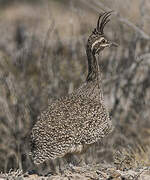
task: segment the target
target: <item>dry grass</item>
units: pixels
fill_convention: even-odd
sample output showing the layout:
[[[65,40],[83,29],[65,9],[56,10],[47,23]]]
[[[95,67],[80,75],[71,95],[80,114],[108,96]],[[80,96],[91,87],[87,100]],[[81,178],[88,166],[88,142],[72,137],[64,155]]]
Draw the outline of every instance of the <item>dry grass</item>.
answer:
[[[129,146],[125,148],[122,148],[114,153],[114,163],[117,168],[118,169],[122,170],[131,169],[135,169],[141,167],[149,167],[150,165],[150,148],[149,146],[145,147],[142,147],[141,145],[137,145],[133,147],[131,147]]]
[[[71,3],[66,5],[56,2],[50,1],[48,7],[46,2],[36,5],[20,4],[18,3],[5,7],[5,11],[1,11],[0,35],[1,33],[0,50],[0,148],[0,167],[0,171],[7,172],[12,168],[15,169],[19,168],[25,171],[34,167],[27,155],[28,147],[24,146],[26,137],[31,128],[35,122],[37,116],[42,109],[46,107],[48,99],[53,99],[71,92],[81,84],[85,79],[87,72],[85,46],[88,35],[94,27],[96,21],[97,15],[96,11],[100,12],[105,7],[98,6],[99,1],[94,0],[92,4],[87,1],[70,1]],[[105,1],[103,5],[107,8],[113,6],[112,8],[120,12],[120,16],[126,17],[128,20],[126,25],[119,21],[119,16],[114,17],[112,21],[106,30],[109,37],[120,44],[119,49],[106,50],[103,54],[103,60],[99,61],[104,74],[104,87],[105,99],[108,106],[115,126],[115,130],[112,135],[102,142],[96,145],[86,153],[85,158],[87,162],[97,163],[103,160],[110,162],[113,161],[112,155],[114,151],[117,151],[114,162],[120,169],[150,165],[149,155],[150,153],[149,146],[150,124],[149,120],[150,114],[149,110],[150,106],[150,69],[150,54],[150,42],[145,37],[144,31],[148,32],[146,27],[149,27],[147,17],[148,19],[149,2],[147,1],[143,4],[144,1],[133,1],[140,10],[137,12],[133,5],[132,17],[126,13],[129,6],[128,0],[125,7],[121,6],[122,0],[118,1],[112,5],[109,1]],[[135,22],[139,29],[128,22]],[[53,164],[47,163],[42,166],[48,167]],[[144,22],[144,28],[141,27]],[[140,34],[139,28],[142,32]],[[115,149],[119,149],[119,152]]]

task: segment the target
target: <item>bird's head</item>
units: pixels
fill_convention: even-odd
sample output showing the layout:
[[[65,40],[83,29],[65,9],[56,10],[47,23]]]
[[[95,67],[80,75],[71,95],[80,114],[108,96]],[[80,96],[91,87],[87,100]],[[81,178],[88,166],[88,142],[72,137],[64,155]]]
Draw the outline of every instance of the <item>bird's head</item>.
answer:
[[[112,10],[111,12],[106,12],[99,16],[97,24],[97,26],[92,33],[89,38],[88,41],[87,45],[90,49],[94,55],[96,54],[100,54],[98,53],[104,49],[104,48],[114,46],[118,46],[117,44],[108,40],[104,34],[104,28],[106,24],[111,20],[109,19],[108,19],[111,14]]]

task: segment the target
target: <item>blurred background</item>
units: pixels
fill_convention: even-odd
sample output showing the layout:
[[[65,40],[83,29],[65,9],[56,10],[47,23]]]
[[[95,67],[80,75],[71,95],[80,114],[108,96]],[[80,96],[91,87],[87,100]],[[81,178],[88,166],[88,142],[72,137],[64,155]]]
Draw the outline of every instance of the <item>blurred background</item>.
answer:
[[[119,44],[119,48],[106,49],[99,58],[99,62],[103,75],[103,81],[105,100],[115,127],[114,132],[105,139],[88,150],[85,155],[85,161],[88,163],[94,163],[105,162],[113,164],[122,169],[150,165],[150,30],[150,0],[144,0],[77,0],[0,0],[0,172],[8,172],[10,168],[27,170],[34,167],[28,156],[28,147],[24,145],[27,140],[27,135],[34,124],[39,113],[47,106],[47,102],[70,93],[77,88],[85,81],[87,73],[87,60],[85,48],[88,37],[95,27],[99,13],[110,10],[114,10],[114,14],[111,21],[105,29],[106,34],[108,38]],[[46,167],[52,166],[52,163],[47,162],[43,165]]]

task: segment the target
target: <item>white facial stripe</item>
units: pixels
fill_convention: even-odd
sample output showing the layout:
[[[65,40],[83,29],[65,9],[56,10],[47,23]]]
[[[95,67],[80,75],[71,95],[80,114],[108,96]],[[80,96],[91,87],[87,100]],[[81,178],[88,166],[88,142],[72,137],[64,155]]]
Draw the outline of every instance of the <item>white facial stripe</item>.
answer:
[[[102,44],[101,47],[105,47],[109,45],[110,44]]]
[[[101,42],[104,38],[102,36],[101,38],[95,41],[92,45],[91,51],[92,49],[93,51],[94,46],[98,43]]]

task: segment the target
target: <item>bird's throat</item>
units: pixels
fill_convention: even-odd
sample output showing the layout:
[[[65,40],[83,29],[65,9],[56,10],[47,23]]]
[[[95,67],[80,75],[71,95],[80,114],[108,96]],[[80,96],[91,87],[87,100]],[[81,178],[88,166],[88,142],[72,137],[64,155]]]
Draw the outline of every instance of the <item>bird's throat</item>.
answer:
[[[101,73],[99,67],[98,62],[96,58],[95,54],[93,54],[91,50],[88,48],[87,47],[87,52],[88,66],[88,74],[86,80],[87,82],[94,81],[92,82],[97,81],[101,81]]]

